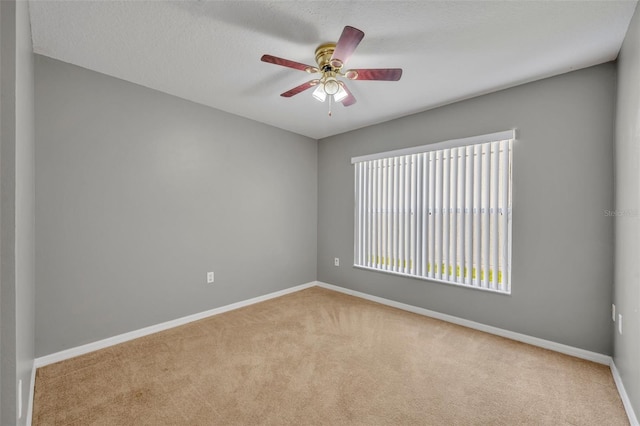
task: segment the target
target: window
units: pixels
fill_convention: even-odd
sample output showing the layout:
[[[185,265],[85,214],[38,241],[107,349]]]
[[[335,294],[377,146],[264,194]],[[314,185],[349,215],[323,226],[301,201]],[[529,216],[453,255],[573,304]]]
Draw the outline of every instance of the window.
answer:
[[[353,158],[355,173],[355,233],[354,266],[369,269],[503,293],[511,293],[511,235],[512,147],[515,131],[503,132],[384,153]]]

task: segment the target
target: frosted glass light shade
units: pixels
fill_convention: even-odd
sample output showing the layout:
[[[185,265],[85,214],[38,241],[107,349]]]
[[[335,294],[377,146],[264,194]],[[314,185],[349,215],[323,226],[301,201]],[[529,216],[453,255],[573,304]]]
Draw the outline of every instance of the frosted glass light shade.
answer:
[[[334,101],[336,102],[340,102],[345,99],[348,95],[348,94],[342,85],[343,84],[339,84],[339,88],[337,92],[334,96]]]
[[[326,98],[327,94],[326,94],[324,89],[323,84],[319,84],[316,88],[313,93],[313,97],[319,101],[324,102]]]

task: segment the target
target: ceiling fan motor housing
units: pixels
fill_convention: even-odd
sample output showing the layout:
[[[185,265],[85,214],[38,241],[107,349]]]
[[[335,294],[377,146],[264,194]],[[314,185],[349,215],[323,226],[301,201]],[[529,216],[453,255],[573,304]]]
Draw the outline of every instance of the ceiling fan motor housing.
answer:
[[[320,70],[324,72],[335,72],[339,71],[342,66],[342,61],[335,59],[332,62],[331,58],[334,52],[336,47],[336,43],[326,43],[319,46],[316,50],[315,54],[317,63]]]

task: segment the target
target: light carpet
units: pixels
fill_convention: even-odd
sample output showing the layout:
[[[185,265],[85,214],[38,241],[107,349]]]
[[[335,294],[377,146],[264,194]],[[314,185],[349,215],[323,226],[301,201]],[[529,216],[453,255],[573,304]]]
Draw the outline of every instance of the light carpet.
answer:
[[[33,425],[455,425],[628,425],[609,367],[397,309],[318,287],[312,288],[212,317],[37,369]]]

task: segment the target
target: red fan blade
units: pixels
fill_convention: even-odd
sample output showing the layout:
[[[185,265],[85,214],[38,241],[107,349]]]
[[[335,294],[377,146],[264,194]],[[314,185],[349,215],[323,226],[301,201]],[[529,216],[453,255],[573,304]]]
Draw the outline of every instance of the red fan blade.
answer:
[[[283,93],[279,96],[286,97],[291,97],[300,93],[318,84],[319,80],[315,79],[302,84]]]
[[[315,67],[307,65],[297,62],[265,54],[261,57],[261,61],[291,68],[312,73],[318,72],[318,69]]]
[[[356,99],[348,88],[345,83],[340,82],[341,85],[347,93],[349,95],[348,96],[340,102],[346,107],[350,106],[356,103]]]
[[[364,32],[351,26],[345,26],[345,27],[338,41],[330,62],[333,67],[338,68],[342,67],[347,62],[354,51],[364,37]]]
[[[389,68],[385,69],[355,69],[349,70],[345,73],[345,77],[351,80],[374,80],[397,81],[401,78],[402,74],[402,69],[398,68]]]

